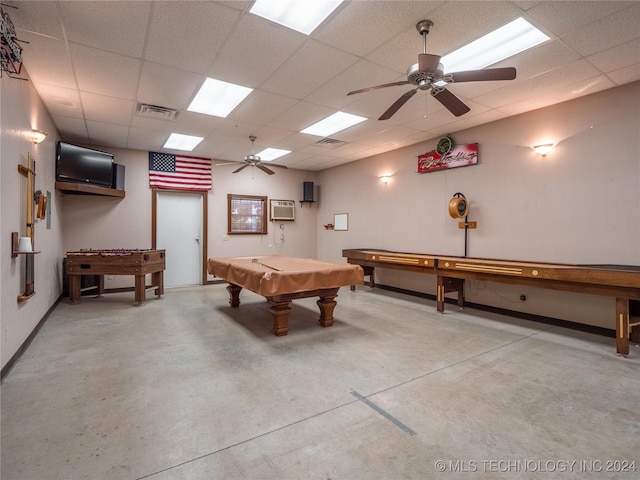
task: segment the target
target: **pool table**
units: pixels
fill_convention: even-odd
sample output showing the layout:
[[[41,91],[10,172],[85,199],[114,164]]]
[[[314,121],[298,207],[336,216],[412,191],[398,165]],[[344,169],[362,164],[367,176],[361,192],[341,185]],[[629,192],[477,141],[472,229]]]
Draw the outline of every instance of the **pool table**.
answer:
[[[225,257],[209,258],[207,264],[208,273],[229,282],[227,287],[230,297],[229,303],[233,309],[240,306],[239,294],[243,288],[265,297],[269,303],[273,319],[272,331],[277,336],[288,335],[288,320],[291,309],[291,300],[310,297],[319,297],[317,304],[320,310],[319,323],[324,327],[333,326],[333,311],[337,303],[335,299],[341,286],[360,285],[364,283],[363,269],[358,265],[329,263],[312,259],[273,255],[271,256],[245,257]]]

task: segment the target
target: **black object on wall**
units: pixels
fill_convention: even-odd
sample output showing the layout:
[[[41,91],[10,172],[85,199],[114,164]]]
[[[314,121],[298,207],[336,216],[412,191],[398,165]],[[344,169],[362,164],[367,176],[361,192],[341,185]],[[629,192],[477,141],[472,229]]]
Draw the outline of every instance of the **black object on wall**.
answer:
[[[313,202],[314,200],[314,183],[312,182],[303,182],[303,201],[308,202]]]
[[[113,174],[112,187],[113,189],[124,190],[125,188],[125,166],[121,164],[113,163]]]

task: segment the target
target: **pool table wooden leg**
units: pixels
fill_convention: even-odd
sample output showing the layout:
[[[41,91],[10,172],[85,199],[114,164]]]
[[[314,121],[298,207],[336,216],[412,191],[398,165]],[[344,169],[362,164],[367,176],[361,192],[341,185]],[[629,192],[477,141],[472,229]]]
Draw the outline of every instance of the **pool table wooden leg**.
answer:
[[[285,301],[277,302],[269,300],[271,305],[270,309],[273,319],[273,324],[272,331],[277,336],[284,336],[288,334],[288,320],[291,310],[291,301]]]
[[[319,323],[324,327],[329,327],[333,325],[333,312],[335,307],[337,303],[334,299],[336,295],[328,295],[326,296],[321,296],[319,300],[316,302],[320,309],[320,314]]]
[[[239,296],[243,287],[230,283],[226,288],[229,293],[229,298],[230,296],[229,303],[232,308],[239,307],[240,303]]]

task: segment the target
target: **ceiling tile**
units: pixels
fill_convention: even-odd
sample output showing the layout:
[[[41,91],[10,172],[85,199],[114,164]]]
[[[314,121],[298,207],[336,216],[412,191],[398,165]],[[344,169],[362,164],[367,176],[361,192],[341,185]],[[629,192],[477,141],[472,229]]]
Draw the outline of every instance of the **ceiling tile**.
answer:
[[[593,64],[603,72],[618,70],[622,68],[631,66],[640,63],[640,36],[626,43],[618,45],[586,58]]]
[[[162,65],[152,62],[144,61],[142,67],[142,71],[136,98],[140,102],[181,110],[186,109],[206,78],[203,75],[183,70]]]
[[[245,14],[241,19],[208,71],[208,76],[233,83],[238,83],[251,88],[257,88],[271,76],[305,41],[305,36],[291,30],[275,24],[255,15]]]
[[[140,59],[142,55],[150,11],[150,1],[136,1],[82,2],[59,2],[65,25],[65,32],[67,40],[71,42],[105,50]],[[118,26],[117,34],[114,34],[114,25]]]
[[[23,66],[28,72],[33,81],[68,88],[77,88],[77,85],[70,57],[66,45],[64,41],[46,37],[31,33],[24,33],[22,38],[29,43],[24,46],[22,54],[23,58]]]
[[[127,100],[86,92],[80,92],[82,102],[82,106],[87,120],[91,120],[110,123],[120,124],[128,127],[130,123],[132,113],[135,108],[135,101]]]
[[[591,23],[584,28],[577,30],[562,37],[564,42],[581,54],[585,56],[600,52],[616,45],[618,45],[640,37],[640,29],[638,25],[640,18],[640,2],[633,2],[633,6],[617,12],[607,17],[603,18]],[[616,4],[616,2],[604,2]],[[610,34],[615,31],[615,35]]]
[[[335,76],[344,70],[352,63],[357,61],[357,57],[321,44],[313,40],[309,40],[260,87],[263,89],[275,93],[301,99],[307,96]]]
[[[237,120],[267,125],[275,118],[292,107],[298,102],[295,99],[260,90],[254,90],[238,107],[229,114],[228,118],[232,120],[239,119]]]
[[[87,125],[88,133],[93,145],[98,145],[118,147],[126,144],[128,135],[128,127],[126,126],[88,120]]]
[[[83,119],[83,111],[78,90],[71,88],[66,88],[40,83],[34,81],[34,85],[51,115],[56,115],[79,118]]]
[[[88,133],[84,119],[75,118],[57,115],[52,115],[52,118],[63,140],[74,143],[83,144],[89,144]]]
[[[75,44],[71,44],[70,48],[72,55],[77,78],[78,86],[80,90],[124,99],[135,100],[135,94],[140,74],[141,61],[130,57],[121,56],[117,54]]]
[[[217,53],[226,42],[241,14],[236,10],[225,5],[212,2],[200,2],[168,1],[166,2],[154,2],[152,9],[152,20],[149,30],[144,58],[154,62],[198,73],[207,73]]]

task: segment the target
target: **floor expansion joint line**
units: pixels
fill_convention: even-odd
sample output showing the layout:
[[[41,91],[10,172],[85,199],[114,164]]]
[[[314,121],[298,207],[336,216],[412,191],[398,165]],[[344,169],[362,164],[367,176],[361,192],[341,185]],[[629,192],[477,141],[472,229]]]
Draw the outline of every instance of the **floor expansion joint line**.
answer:
[[[394,417],[383,409],[360,394],[352,389],[352,394],[362,402],[374,410],[379,413],[385,418],[390,421],[395,425],[410,435],[416,435],[416,432]]]
[[[410,383],[416,380],[424,378],[452,367],[454,367],[487,354],[527,339],[542,333],[546,333],[554,328],[553,326],[547,329],[540,330],[493,348],[461,360],[417,376],[410,379],[377,391],[370,394],[370,396],[385,392]]]
[[[281,426],[246,439],[238,441],[234,444],[228,445],[198,456],[175,464],[136,478],[135,480],[140,480],[149,479],[159,474],[187,465],[191,463],[246,443],[271,434],[300,423],[336,410],[355,403],[358,400],[354,400],[323,411]]]

